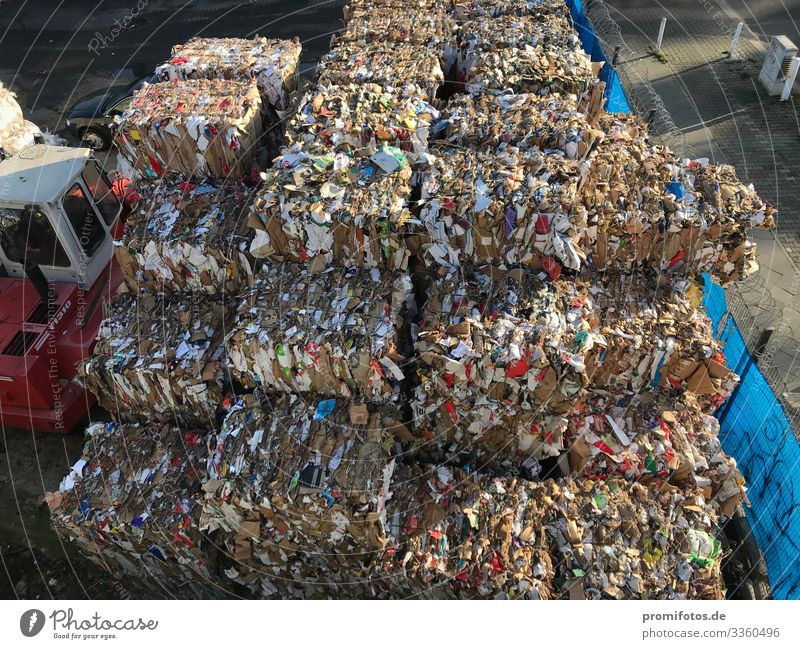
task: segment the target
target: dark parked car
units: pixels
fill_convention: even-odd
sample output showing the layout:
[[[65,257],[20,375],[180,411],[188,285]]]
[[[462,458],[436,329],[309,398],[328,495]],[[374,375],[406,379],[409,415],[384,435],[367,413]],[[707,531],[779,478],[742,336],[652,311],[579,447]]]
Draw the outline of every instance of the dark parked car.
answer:
[[[105,151],[111,146],[112,138],[110,127],[113,123],[114,116],[121,114],[128,107],[134,93],[145,82],[152,83],[157,81],[156,75],[150,75],[126,84],[112,87],[105,91],[85,97],[75,103],[67,113],[66,125],[68,130],[81,139],[84,145],[96,151]]]

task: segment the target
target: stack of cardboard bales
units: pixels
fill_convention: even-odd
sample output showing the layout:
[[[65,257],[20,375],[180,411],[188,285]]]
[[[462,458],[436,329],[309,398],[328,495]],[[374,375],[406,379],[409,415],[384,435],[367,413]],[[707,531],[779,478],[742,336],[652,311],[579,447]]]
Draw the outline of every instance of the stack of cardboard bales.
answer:
[[[121,155],[141,173],[136,204],[126,221],[124,236],[114,249],[126,283],[108,306],[93,355],[82,364],[81,376],[103,405],[126,421],[163,421],[172,417],[205,425],[212,421],[231,383],[225,356],[225,330],[238,310],[238,294],[254,285],[254,261],[249,252],[252,235],[245,214],[250,205],[252,190],[242,176],[249,174],[262,131],[262,109],[285,108],[301,49],[298,42],[257,39],[195,39],[173,49],[173,57],[157,71],[171,81],[143,85],[120,120],[116,134]]]
[[[437,158],[430,168],[420,173],[421,203],[415,214],[424,227],[409,240],[409,247],[427,263],[436,263],[450,269],[469,262],[521,264],[544,269],[554,277],[564,271],[632,273],[650,269],[676,274],[710,272],[725,283],[742,278],[757,269],[754,244],[747,241],[746,231],[749,226],[773,227],[775,211],[737,178],[731,167],[680,159],[664,147],[648,144],[645,125],[636,118],[605,115],[590,123],[579,103],[565,96],[506,95],[461,99],[444,111],[437,135],[440,143],[429,151]]]
[[[302,48],[299,42],[256,37],[252,39],[195,37],[186,43],[174,46],[171,58],[156,68],[157,75],[168,81],[144,85],[136,92],[130,105],[117,121],[116,134],[121,166],[131,174],[151,179],[172,172],[182,173],[188,181],[194,176],[201,178],[238,179],[252,171],[258,149],[264,147],[261,134],[268,133],[277,125],[279,112],[288,107]]]
[[[385,269],[407,269],[409,255],[403,235],[411,218],[412,168],[428,163],[427,142],[431,123],[440,116],[433,103],[444,78],[438,56],[449,31],[449,17],[439,9],[428,7],[422,17],[409,18],[406,7],[378,4],[351,7],[342,37],[334,42],[331,52],[322,60],[316,84],[307,92],[289,126],[289,145],[275,162],[255,202],[251,223],[256,230],[253,254],[278,261],[304,261],[321,255],[331,265],[358,266]]]
[[[430,286],[415,340],[418,381],[412,406],[414,412],[413,429],[418,437],[412,449],[437,462],[455,458],[481,468],[516,467],[538,476],[543,459],[560,457],[572,445],[565,436],[571,412],[581,412],[589,394],[613,394],[606,404],[610,413],[615,402],[629,403],[641,394],[657,390],[675,398],[692,399],[698,409],[714,410],[727,397],[738,378],[720,362],[721,351],[711,335],[709,320],[694,309],[685,296],[671,291],[657,291],[650,283],[611,282],[606,286],[577,281],[544,281],[521,269],[508,271],[482,267],[464,276],[437,281]]]
[[[172,584],[184,579],[195,595],[237,593],[263,597],[492,598],[537,599],[720,598],[720,542],[714,537],[716,517],[702,491],[683,491],[664,483],[648,486],[621,480],[532,482],[517,478],[493,478],[444,466],[396,466],[382,439],[391,436],[393,417],[370,413],[368,427],[340,405],[282,402],[269,412],[254,404],[237,403],[218,432],[206,437],[170,427],[146,430],[98,425],[90,429],[93,443],[48,501],[59,528],[105,566],[160,575]]]
[[[189,578],[218,593],[265,597],[679,599],[724,597],[720,568],[720,525],[744,499],[743,478],[721,447],[713,411],[736,385],[700,307],[699,270],[729,282],[751,270],[754,251],[745,238],[747,223],[769,227],[775,213],[727,167],[677,159],[669,150],[649,144],[640,121],[600,113],[602,85],[592,74],[561,1],[487,0],[442,4],[419,0],[414,18],[401,0],[351,0],[344,29],[289,124],[287,144],[262,183],[248,222],[254,229],[252,286],[229,301],[212,295],[190,304],[186,258],[219,242],[213,234],[180,257],[161,241],[150,264],[171,270],[177,293],[141,305],[150,314],[177,297],[189,315],[161,325],[163,345],[140,344],[129,318],[107,322],[89,380],[137,413],[193,412],[188,430],[142,422],[92,430],[84,455],[49,501],[56,525],[104,562],[141,574],[141,556],[175,581]],[[142,231],[176,227],[183,208],[165,193]],[[453,85],[471,94],[441,103],[442,61]],[[190,218],[205,190],[181,188]],[[248,393],[224,399],[227,375]],[[127,278],[144,285],[156,278],[136,267]],[[136,453],[121,460],[123,440],[134,439]]]

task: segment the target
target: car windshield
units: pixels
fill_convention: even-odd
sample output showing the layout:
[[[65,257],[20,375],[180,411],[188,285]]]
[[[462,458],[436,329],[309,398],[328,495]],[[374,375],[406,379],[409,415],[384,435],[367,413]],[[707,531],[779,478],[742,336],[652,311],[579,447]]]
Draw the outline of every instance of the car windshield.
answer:
[[[113,108],[115,106],[125,98],[131,96],[133,91],[131,85],[127,85],[118,89],[113,88],[109,89],[108,97],[104,105],[109,109]]]
[[[117,88],[110,88],[108,92],[108,98],[105,104],[108,110],[112,109],[124,99],[132,97],[135,91],[139,89],[144,82],[149,82],[153,80],[152,75]]]

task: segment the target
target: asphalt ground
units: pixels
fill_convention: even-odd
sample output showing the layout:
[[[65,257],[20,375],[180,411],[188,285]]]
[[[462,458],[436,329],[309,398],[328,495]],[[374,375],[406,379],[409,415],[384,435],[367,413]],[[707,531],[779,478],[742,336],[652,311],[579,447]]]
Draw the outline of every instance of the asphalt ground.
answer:
[[[195,35],[249,37],[256,35],[278,38],[300,37],[304,48],[300,69],[302,75],[309,75],[322,55],[328,51],[331,34],[341,26],[343,0],[242,0],[235,2],[216,0],[6,0],[0,7],[0,80],[12,89],[29,118],[42,128],[56,130],[63,126],[63,112],[83,96],[148,73],[169,55],[172,44],[184,42]]]

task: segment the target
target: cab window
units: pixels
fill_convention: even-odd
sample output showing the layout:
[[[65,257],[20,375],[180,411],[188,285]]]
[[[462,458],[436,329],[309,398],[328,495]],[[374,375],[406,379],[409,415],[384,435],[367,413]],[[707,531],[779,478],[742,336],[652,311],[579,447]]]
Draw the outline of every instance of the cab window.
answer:
[[[110,185],[106,176],[95,161],[95,163],[86,167],[82,174],[83,179],[87,187],[92,194],[94,201],[107,225],[112,225],[120,211],[120,204]]]
[[[81,185],[75,182],[65,195],[62,201],[64,210],[72,226],[84,254],[88,257],[92,257],[102,243],[105,237],[105,230],[90,202],[87,198]]]
[[[0,208],[0,243],[6,256],[11,262],[23,265],[37,265],[66,268],[70,266],[69,259],[46,215],[37,209]]]

